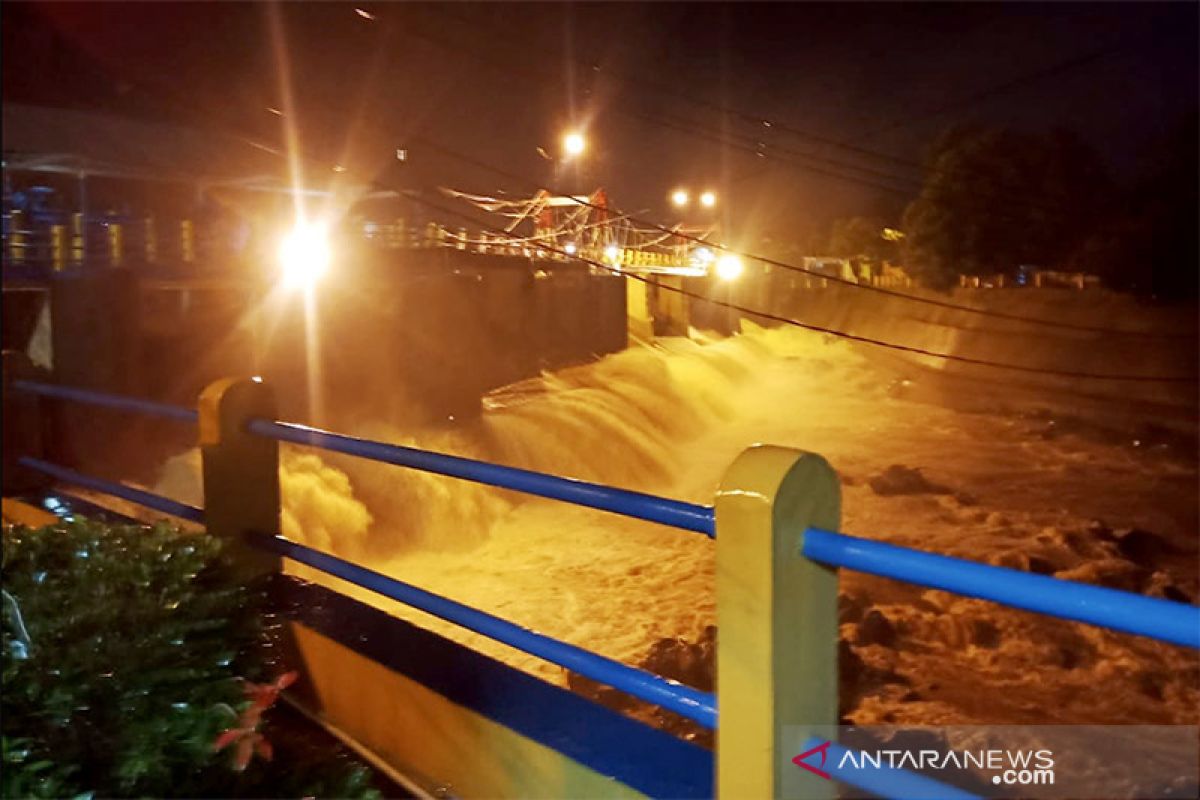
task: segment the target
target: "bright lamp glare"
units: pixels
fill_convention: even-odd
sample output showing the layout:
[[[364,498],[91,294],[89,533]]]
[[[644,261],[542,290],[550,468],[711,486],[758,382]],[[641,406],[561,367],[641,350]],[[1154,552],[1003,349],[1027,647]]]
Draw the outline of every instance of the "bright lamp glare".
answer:
[[[738,278],[742,274],[744,267],[741,259],[736,254],[724,254],[716,261],[716,269],[718,277],[722,280],[727,281],[732,281]]]
[[[563,143],[563,147],[566,154],[570,156],[577,156],[583,153],[586,145],[584,137],[579,132],[571,132],[564,136]]]
[[[331,260],[331,252],[326,229],[321,227],[304,223],[300,223],[282,239],[278,253],[284,285],[294,288],[310,288],[317,283],[327,271]]]
[[[567,242],[564,247],[565,252],[570,255],[574,255],[577,251],[577,245],[573,242]]]
[[[675,206],[680,207],[687,205],[689,198],[688,193],[683,190],[675,190],[671,196],[671,201]]]
[[[699,199],[702,206],[709,208],[715,206],[716,200],[715,194],[711,191],[706,191],[700,195]]]
[[[609,245],[604,251],[606,259],[612,262],[616,263],[619,259],[620,251],[615,245]]]

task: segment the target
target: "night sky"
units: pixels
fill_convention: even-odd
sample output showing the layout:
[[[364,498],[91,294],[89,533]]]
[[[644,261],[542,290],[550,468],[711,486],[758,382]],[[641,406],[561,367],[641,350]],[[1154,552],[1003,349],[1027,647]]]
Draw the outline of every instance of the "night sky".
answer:
[[[550,180],[552,167],[535,149],[557,150],[561,131],[574,124],[586,129],[590,144],[582,183],[605,186],[617,205],[670,221],[667,194],[677,186],[717,189],[729,220],[752,236],[787,238],[789,232],[854,213],[895,217],[920,184],[919,162],[934,138],[950,124],[980,122],[1033,131],[1074,128],[1096,147],[1119,176],[1134,172],[1176,120],[1197,106],[1197,4],[929,4],[391,4],[381,3],[190,4],[7,3],[3,5],[3,87],[8,100],[94,108],[234,132],[279,144],[282,119],[269,109],[287,109],[273,29],[281,30],[293,92],[292,112],[306,156],[394,185],[530,194],[530,186],[451,159],[425,145],[428,140],[538,182]],[[405,166],[394,160],[397,146],[410,151]]]

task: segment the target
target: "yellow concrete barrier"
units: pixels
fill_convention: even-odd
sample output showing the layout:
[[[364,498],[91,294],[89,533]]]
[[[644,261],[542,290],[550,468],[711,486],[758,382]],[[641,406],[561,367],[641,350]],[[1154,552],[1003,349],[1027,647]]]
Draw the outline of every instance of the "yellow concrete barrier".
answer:
[[[119,266],[122,262],[124,253],[123,226],[119,223],[109,223],[107,227],[109,257],[111,266]]]
[[[66,230],[64,225],[60,224],[52,224],[49,229],[50,241],[51,264],[53,271],[60,271],[65,268],[67,255],[66,240]]]
[[[85,240],[84,221],[83,214],[77,212],[72,215],[71,258],[71,262],[76,265],[81,265],[85,258]]]
[[[247,433],[246,422],[256,417],[276,420],[276,406],[272,390],[262,382],[248,379],[221,379],[204,388],[198,401],[199,429],[206,527],[209,533],[227,540],[239,564],[250,576],[280,571],[280,559],[248,544],[245,540],[248,533],[275,535],[280,531],[281,521],[278,445],[276,441]]]
[[[720,725],[717,736],[717,795],[722,798],[833,798],[835,784],[798,767],[790,760],[802,752],[801,745],[812,736],[833,737],[837,720],[837,572],[801,556],[804,532],[809,527],[838,530],[840,519],[840,489],[835,471],[819,455],[771,446],[756,446],[743,452],[726,473],[716,497],[717,696]]]
[[[340,729],[398,771],[436,793],[465,798],[640,798],[642,794],[431,690],[417,682],[299,624],[291,625],[303,663],[304,672],[314,689],[320,716],[334,722]]]
[[[193,221],[184,219],[180,222],[180,234],[181,260],[186,263],[190,263],[195,261],[195,233]]]
[[[9,247],[8,258],[15,264],[23,264],[25,259],[25,248],[24,213],[18,210],[14,210],[10,214],[8,243]]]

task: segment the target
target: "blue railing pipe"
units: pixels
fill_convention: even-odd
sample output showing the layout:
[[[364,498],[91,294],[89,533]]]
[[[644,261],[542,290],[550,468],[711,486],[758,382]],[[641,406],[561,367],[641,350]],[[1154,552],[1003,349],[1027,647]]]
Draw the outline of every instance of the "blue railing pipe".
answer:
[[[712,508],[582,481],[397,445],[371,441],[291,423],[254,419],[248,423],[247,431],[260,436],[452,477],[598,509],[621,515],[715,536],[715,520]]]
[[[810,528],[804,533],[803,552],[806,557],[822,563],[996,602],[1013,607],[1153,638],[1179,645],[1200,648],[1200,607],[1006,568],[993,566],[818,529]]]
[[[84,474],[43,460],[30,457],[22,457],[18,462],[21,466],[42,472],[64,482],[124,499],[137,504],[197,523],[204,524],[204,513],[202,509],[120,483]]]
[[[360,566],[278,536],[250,533],[248,537],[251,544],[307,565],[485,636],[672,711],[711,729],[716,729],[717,717],[715,696],[596,654]]]
[[[132,397],[25,380],[17,380],[12,383],[12,388],[48,397],[115,409],[121,411],[148,415],[188,423],[196,423],[199,415],[195,409]]]

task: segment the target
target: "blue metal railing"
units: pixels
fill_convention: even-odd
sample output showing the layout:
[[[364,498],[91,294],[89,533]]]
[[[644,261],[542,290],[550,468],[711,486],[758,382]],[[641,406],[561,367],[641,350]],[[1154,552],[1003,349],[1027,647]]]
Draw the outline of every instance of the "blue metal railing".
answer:
[[[537,632],[455,601],[278,536],[250,535],[253,544],[413,607],[555,664],[691,719],[710,729],[716,729],[717,717],[715,696],[627,665]]]
[[[260,535],[250,537],[254,544],[434,615],[696,721],[711,730],[716,726],[715,696],[579,648],[446,598],[280,537]],[[364,440],[290,424],[257,420],[250,422],[251,432],[282,440],[503,487],[711,534],[712,510],[644,494],[451,456]],[[19,463],[68,483],[115,496],[171,515],[203,523],[204,510],[162,496],[26,456]],[[198,420],[194,410],[123,396],[28,381],[14,381],[16,389],[62,399],[189,422]],[[702,529],[706,516],[710,531]]]
[[[802,554],[817,562],[976,597],[1035,612],[1200,648],[1200,607],[1003,568],[811,528],[804,535]],[[717,725],[714,696],[608,659],[335,557],[282,538],[259,535],[257,543],[280,554],[422,610],[673,711],[712,729]],[[247,425],[248,432],[260,436],[481,483],[594,508],[715,536],[715,522],[712,508],[521,469],[353,437],[289,423],[254,418]],[[203,510],[121,484],[96,478],[33,458],[22,458],[19,463],[68,482],[117,496],[186,519],[203,522]],[[189,422],[197,421],[197,413],[189,409],[121,396],[19,380],[13,387],[59,398]]]
[[[805,534],[803,554],[818,562],[984,599],[1014,607],[1194,647],[1200,647],[1200,609],[1180,603],[975,562],[821,530],[810,530]],[[256,435],[464,479],[661,523],[716,536],[712,508],[519,469],[411,448],[371,441],[294,424],[257,419],[250,422],[247,429]]]
[[[380,462],[448,476],[575,504],[688,530],[715,537],[715,516],[712,508],[660,497],[542,473],[397,445],[371,441],[291,423],[254,419],[246,426],[250,433],[281,441],[310,446]]]
[[[804,537],[803,553],[815,561],[992,601],[1027,610],[1192,647],[1200,647],[1200,609],[1190,605],[955,558],[821,530],[809,530]],[[248,425],[249,432],[269,438],[454,477],[598,509],[715,536],[715,522],[712,508],[577,480],[412,448],[362,439],[295,424],[255,418]],[[124,396],[22,380],[13,382],[14,388],[53,397],[187,422],[196,422],[196,410]],[[124,485],[86,476],[43,461],[23,458],[22,463],[72,483],[103,491],[184,518],[199,521],[200,509],[171,501]]]
[[[178,517],[202,524],[204,520],[204,513],[202,509],[120,483],[84,474],[43,460],[30,457],[22,457],[17,461],[21,466],[47,474],[63,482],[100,492]]]
[[[195,409],[138,398],[26,380],[15,380],[11,388],[53,398],[61,399],[133,413],[143,414],[188,423],[197,423],[199,414]]]
[[[807,557],[826,564],[1001,603],[1013,607],[1153,638],[1200,649],[1200,608],[1185,604],[951,557],[817,529],[809,529],[804,535],[802,552]]]

